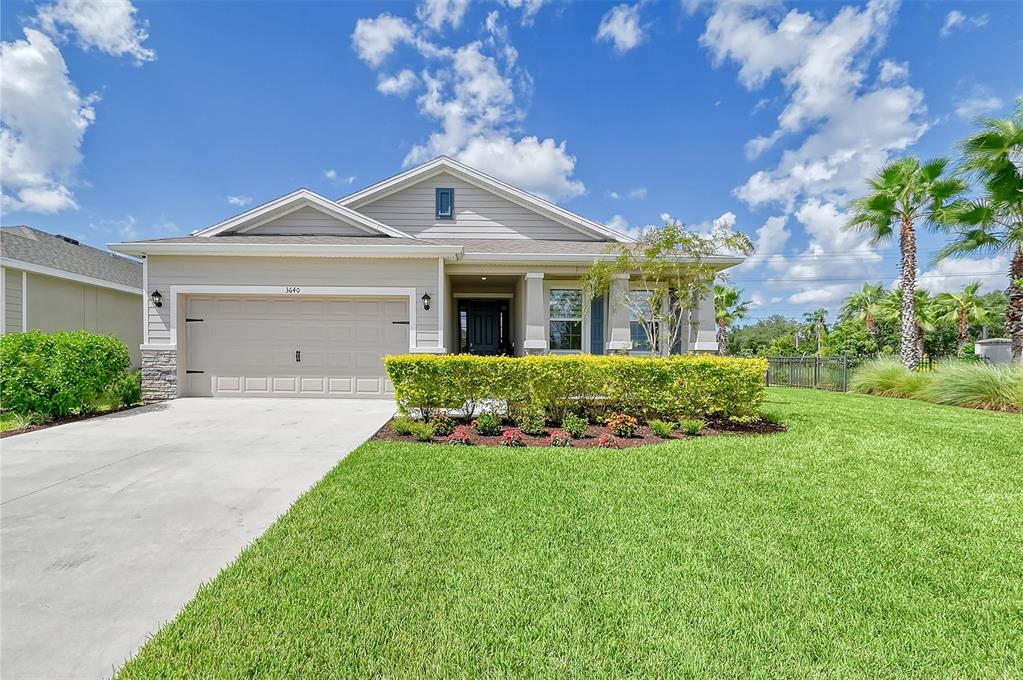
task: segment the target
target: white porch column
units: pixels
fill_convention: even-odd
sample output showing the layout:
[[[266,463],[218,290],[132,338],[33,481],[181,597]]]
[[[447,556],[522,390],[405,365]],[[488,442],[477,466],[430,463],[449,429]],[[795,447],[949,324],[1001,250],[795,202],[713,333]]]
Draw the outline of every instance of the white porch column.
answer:
[[[527,354],[546,353],[548,346],[546,327],[546,316],[543,280],[545,275],[541,272],[531,272],[525,274],[525,333],[523,347]]]
[[[608,295],[608,317],[607,322],[609,330],[608,335],[607,349],[608,353],[618,352],[631,350],[632,346],[630,326],[630,313],[624,302],[629,290],[629,274],[616,274],[612,281]]]
[[[700,299],[696,311],[696,332],[692,350],[697,353],[717,352],[718,346],[716,335],[715,302],[713,288]]]

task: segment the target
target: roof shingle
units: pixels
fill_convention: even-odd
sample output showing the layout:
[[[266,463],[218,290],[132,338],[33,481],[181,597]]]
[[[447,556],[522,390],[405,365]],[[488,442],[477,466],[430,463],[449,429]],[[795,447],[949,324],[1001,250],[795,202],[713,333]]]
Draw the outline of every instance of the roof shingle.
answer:
[[[0,227],[0,252],[4,259],[11,259],[140,289],[142,285],[142,265],[137,261],[26,226]]]

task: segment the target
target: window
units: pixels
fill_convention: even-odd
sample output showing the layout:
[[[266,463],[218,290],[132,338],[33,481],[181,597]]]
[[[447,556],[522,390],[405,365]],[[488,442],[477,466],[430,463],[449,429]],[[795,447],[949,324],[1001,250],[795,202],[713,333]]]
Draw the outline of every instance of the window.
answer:
[[[630,332],[632,344],[632,351],[640,353],[653,351],[644,324],[640,322],[640,316],[649,323],[652,317],[648,302],[650,295],[650,291],[631,291],[629,295],[632,302],[630,306]]]
[[[583,312],[583,295],[581,289],[551,289],[548,296],[549,302],[549,347],[551,351],[582,351]]]
[[[436,188],[436,219],[453,219],[454,188]]]

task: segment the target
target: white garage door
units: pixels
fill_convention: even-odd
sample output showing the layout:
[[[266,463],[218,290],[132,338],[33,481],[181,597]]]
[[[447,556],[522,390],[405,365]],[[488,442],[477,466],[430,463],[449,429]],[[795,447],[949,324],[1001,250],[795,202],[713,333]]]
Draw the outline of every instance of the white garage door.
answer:
[[[187,349],[187,393],[192,396],[349,397],[392,397],[394,387],[387,377],[382,357],[409,351],[408,298],[290,298],[210,296],[189,298],[186,307]]]

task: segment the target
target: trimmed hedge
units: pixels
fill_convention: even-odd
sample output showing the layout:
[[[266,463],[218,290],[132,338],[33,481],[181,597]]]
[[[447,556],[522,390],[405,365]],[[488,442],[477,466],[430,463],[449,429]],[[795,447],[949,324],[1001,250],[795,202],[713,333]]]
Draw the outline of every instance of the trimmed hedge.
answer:
[[[23,415],[38,414],[49,417],[61,417],[94,405],[98,398],[116,386],[121,392],[126,391],[121,384],[130,365],[130,356],[127,346],[113,335],[104,335],[83,331],[61,331],[51,334],[36,330],[23,333],[10,333],[0,338],[0,399],[4,409]]]
[[[512,410],[528,405],[543,407],[554,422],[562,422],[565,413],[587,409],[620,412],[648,419],[704,418],[749,421],[757,418],[766,393],[764,376],[767,368],[767,360],[700,355],[660,357],[572,355],[537,355],[522,358],[418,354],[386,357],[385,364],[395,388],[395,397],[402,411],[418,410],[427,416],[437,409],[463,409],[470,413],[487,400],[505,402]]]

